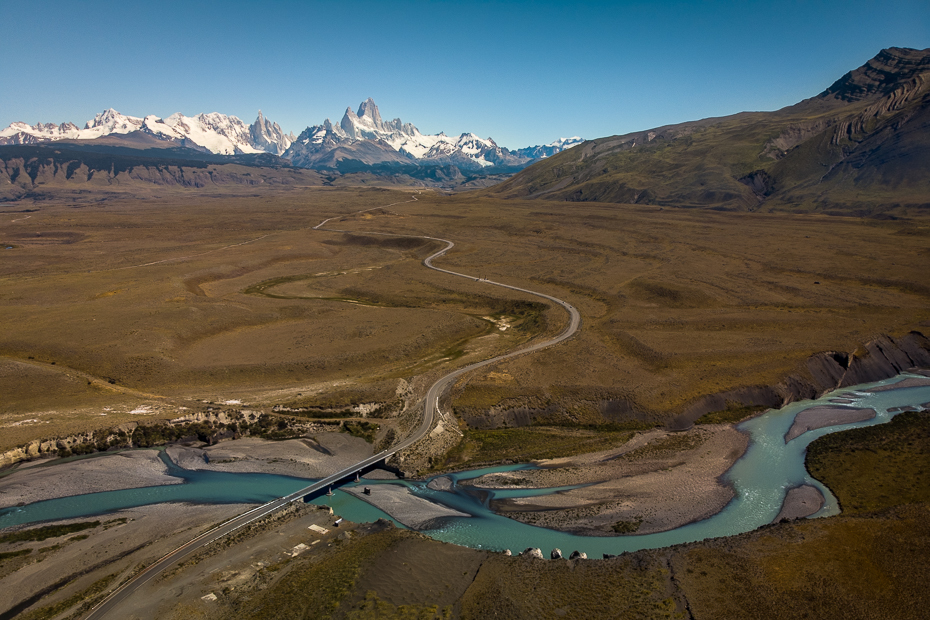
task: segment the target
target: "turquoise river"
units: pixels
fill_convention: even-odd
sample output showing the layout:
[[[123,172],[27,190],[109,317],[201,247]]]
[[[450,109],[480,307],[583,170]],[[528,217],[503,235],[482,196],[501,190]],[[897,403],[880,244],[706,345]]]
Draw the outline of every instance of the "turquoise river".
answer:
[[[736,496],[722,511],[709,518],[662,533],[608,537],[584,537],[532,526],[494,514],[488,507],[489,499],[552,493],[560,489],[496,490],[476,493],[474,488],[455,485],[451,492],[429,490],[425,481],[362,481],[363,485],[386,484],[404,485],[416,495],[471,515],[441,520],[436,528],[422,532],[438,540],[476,548],[520,551],[529,547],[582,551],[593,557],[731,535],[749,531],[771,522],[779,512],[787,490],[805,484],[816,486],[827,500],[815,517],[837,514],[840,510],[832,493],[807,473],[803,463],[808,444],[820,436],[841,430],[886,423],[902,408],[930,409],[930,385],[871,391],[877,387],[891,386],[910,377],[927,379],[921,376],[905,374],[880,382],[849,387],[826,394],[820,399],[795,403],[746,421],[738,427],[751,436],[748,450],[724,476],[733,485]],[[163,456],[170,474],[184,479],[183,484],[104,492],[56,499],[0,510],[0,528],[49,520],[93,516],[127,508],[165,502],[228,503],[263,503],[306,486],[308,480],[283,476],[183,470]],[[816,405],[875,409],[877,416],[869,421],[818,428],[785,444],[784,437],[798,412]],[[333,496],[321,496],[312,502],[332,506],[335,513],[355,523],[391,517],[378,509],[337,488]],[[456,483],[492,472],[532,467],[527,465],[515,465],[450,474]]]

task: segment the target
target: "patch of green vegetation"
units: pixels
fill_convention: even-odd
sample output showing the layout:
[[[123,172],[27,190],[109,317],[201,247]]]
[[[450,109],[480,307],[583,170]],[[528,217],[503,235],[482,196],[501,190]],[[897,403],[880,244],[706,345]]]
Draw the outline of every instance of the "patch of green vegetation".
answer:
[[[476,620],[488,618],[505,618],[515,620],[573,618],[598,619],[634,618],[644,620],[688,618],[669,591],[669,571],[659,562],[643,557],[635,566],[632,559],[618,558],[608,561],[582,561],[572,564],[566,562],[528,561],[524,558],[509,558],[494,555],[483,564],[474,581],[460,600],[462,620]]]
[[[504,461],[521,462],[562,457],[610,449],[625,444],[633,434],[626,431],[598,431],[551,427],[525,427],[512,429],[486,430],[466,430],[462,441],[447,454],[441,468],[468,466],[483,463],[494,463]]]
[[[353,436],[362,438],[369,443],[373,443],[376,435],[380,428],[379,425],[371,422],[363,421],[346,421],[341,429]]]
[[[164,445],[170,442],[191,437],[206,443],[212,443],[219,437],[235,436],[236,434],[251,435],[272,439],[292,438],[301,435],[299,431],[290,429],[290,421],[286,418],[263,414],[253,423],[247,423],[241,414],[230,414],[239,421],[224,423],[207,420],[181,424],[156,423],[138,426],[129,434],[122,430],[99,429],[93,433],[93,440],[57,450],[58,456],[64,458],[75,456],[80,456],[122,448],[146,448]]]
[[[80,531],[94,528],[100,525],[101,521],[90,521],[59,525],[53,525],[18,531],[0,535],[0,544],[7,543],[25,541],[40,541]]]
[[[627,521],[621,520],[616,522],[612,527],[613,531],[619,534],[628,534],[636,532],[641,525],[643,520],[641,518],[631,521]]]
[[[728,403],[726,409],[718,411],[706,413],[696,420],[694,424],[734,424],[759,413],[766,410],[768,407],[760,406],[752,406],[740,405],[733,403]]]
[[[447,606],[440,610],[438,605],[404,605],[396,606],[379,598],[376,592],[370,590],[359,604],[345,615],[346,620],[452,620],[452,606]]]
[[[105,592],[107,587],[117,578],[117,572],[95,582],[87,588],[57,603],[39,608],[20,616],[20,620],[44,620],[57,617],[66,611],[80,604],[80,608],[71,617],[78,617],[85,611],[91,608]]]
[[[7,552],[0,552],[0,561],[8,559],[28,555],[32,553],[32,549],[24,549],[20,550]]]
[[[806,458],[806,465],[809,472],[831,489],[838,499],[845,514],[868,513],[903,504],[930,502],[930,412],[905,412],[898,415],[887,424],[848,430],[823,436],[809,445]]]
[[[244,620],[289,620],[295,618],[330,618],[339,607],[343,600],[353,592],[358,577],[363,569],[391,546],[401,534],[398,530],[388,530],[365,537],[361,540],[348,542],[336,547],[325,557],[312,563],[303,562],[289,570],[263,592],[262,596],[242,604],[233,616]]]
[[[387,449],[393,445],[397,438],[397,433],[396,429],[392,427],[388,429],[385,435],[379,442],[375,448],[375,453],[381,452]]]
[[[799,521],[758,530],[744,535],[695,544],[677,552],[670,562],[695,619],[765,618],[775,620],[791,620],[801,618],[919,618],[930,603],[925,583],[930,576],[930,538],[928,505],[906,506],[868,517],[836,517]]]

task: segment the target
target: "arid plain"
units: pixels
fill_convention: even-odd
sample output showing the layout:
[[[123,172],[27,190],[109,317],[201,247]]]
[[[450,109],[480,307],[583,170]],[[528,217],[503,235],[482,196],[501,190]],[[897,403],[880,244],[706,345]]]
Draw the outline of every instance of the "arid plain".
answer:
[[[36,211],[3,214],[3,333],[0,344],[5,381],[3,449],[34,439],[142,418],[137,412],[234,400],[261,407],[335,407],[394,401],[399,383],[499,351],[561,327],[565,313],[490,286],[425,270],[419,261],[439,244],[412,239],[366,236],[363,231],[435,236],[457,243],[441,262],[443,267],[554,294],[578,306],[585,324],[577,337],[555,349],[512,360],[459,382],[451,405],[473,429],[536,424],[665,423],[702,396],[750,386],[771,385],[802,369],[807,356],[822,351],[852,351],[877,334],[897,335],[928,326],[930,227],[926,221],[696,211],[638,206],[506,201],[412,191],[319,188],[249,196],[205,196],[179,192],[160,198],[65,206],[43,205]],[[311,230],[334,214],[348,216],[328,224],[357,234]]]
[[[487,279],[545,292],[574,304],[582,314],[582,330],[568,343],[488,367],[459,381],[442,405],[456,416],[456,432],[441,432],[397,463],[411,475],[485,463],[542,459],[651,446],[649,469],[699,461],[697,446],[714,450],[715,464],[698,476],[720,508],[729,499],[715,479],[744,449],[730,427],[705,426],[679,435],[660,430],[671,422],[715,410],[709,395],[719,395],[726,423],[768,406],[759,389],[810,372],[804,362],[819,351],[853,352],[881,333],[898,336],[930,327],[930,220],[911,213],[894,220],[783,213],[742,213],[612,204],[503,200],[472,194],[444,196],[425,189],[289,187],[260,191],[147,190],[145,198],[81,196],[4,206],[0,218],[0,289],[3,452],[89,430],[158,422],[217,411],[258,412],[284,420],[370,420],[366,440],[379,447],[404,434],[430,381],[446,371],[556,333],[568,319],[563,310],[479,281]],[[340,570],[333,590],[298,604],[355,617],[488,617],[491,607],[508,617],[559,617],[560,606],[537,610],[528,594],[533,578],[597,616],[622,607],[645,617],[676,617],[688,596],[712,618],[722,601],[696,599],[707,578],[735,579],[727,566],[764,562],[752,547],[770,545],[765,533],[750,533],[729,543],[643,554],[602,564],[579,564],[590,587],[585,603],[571,593],[575,565],[546,566],[422,540],[414,534],[363,527],[338,539],[333,533],[313,554],[281,565],[277,548],[249,554],[233,544],[230,575],[242,593],[210,606],[199,599],[203,588],[215,588],[209,562],[173,575],[152,592],[176,588],[170,604],[149,596],[135,613],[163,617],[260,617],[315,574]],[[167,506],[101,524],[85,544],[77,537],[37,551],[57,560],[33,586],[67,582],[35,600],[34,617],[68,617],[80,603],[193,533],[239,508],[199,508],[169,529],[146,529],[162,513],[172,520],[179,507]],[[859,516],[830,525],[784,524],[771,536],[786,540],[867,531]],[[383,576],[406,568],[396,555],[434,571],[426,581],[447,591],[440,595],[401,588]],[[901,539],[898,529],[919,530],[919,514],[881,514],[869,536]],[[456,247],[435,264],[480,278],[472,281],[426,270],[420,262],[442,244],[402,235],[451,239]],[[88,568],[79,547],[100,538],[110,559]],[[285,517],[287,537],[326,517],[313,512]],[[606,608],[592,598],[603,587],[644,593],[614,596]],[[27,557],[11,556],[0,579],[32,565]],[[118,527],[140,541],[141,549],[119,549]],[[777,609],[787,595],[776,587],[764,604]],[[557,528],[560,514],[544,510],[542,522]],[[257,470],[275,471],[267,449]],[[305,448],[280,443],[285,459]],[[701,506],[675,523],[707,515]],[[336,445],[314,434],[312,446]],[[350,449],[362,454],[368,448],[358,439]],[[267,527],[243,538],[273,535]],[[439,569],[460,562],[454,576]]]

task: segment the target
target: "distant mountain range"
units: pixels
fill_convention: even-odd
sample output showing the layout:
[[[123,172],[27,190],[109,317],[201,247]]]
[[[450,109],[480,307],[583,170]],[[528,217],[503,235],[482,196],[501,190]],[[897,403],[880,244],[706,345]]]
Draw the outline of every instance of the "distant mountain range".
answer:
[[[283,155],[294,139],[293,135],[285,135],[278,125],[265,120],[260,110],[255,122],[250,127],[236,117],[217,113],[204,114],[188,117],[178,113],[163,120],[153,115],[140,118],[123,115],[112,109],[108,109],[88,121],[82,130],[69,121],[58,126],[52,123],[41,123],[31,126],[21,122],[14,123],[0,132],[0,145],[20,145],[62,140],[92,140],[108,137],[139,133],[175,146],[222,155],[248,154],[266,152],[278,155]]]
[[[253,125],[247,125],[235,116],[213,113],[188,117],[178,113],[163,119],[153,115],[142,118],[126,116],[110,108],[99,114],[82,129],[72,123],[40,123],[33,126],[18,121],[0,132],[0,145],[33,145],[54,141],[98,141],[105,138],[108,145],[133,148],[176,147],[220,155],[267,153],[283,157],[297,167],[319,169],[357,169],[367,166],[430,166],[453,166],[466,171],[513,171],[582,142],[581,138],[564,138],[547,145],[529,147],[515,151],[498,146],[491,138],[483,139],[469,132],[452,138],[444,134],[424,135],[412,124],[396,119],[384,122],[373,99],[369,98],[359,106],[357,113],[348,108],[339,124],[335,125],[327,118],[322,124],[306,128],[299,136],[284,133],[278,125],[264,118],[260,110]]]
[[[134,118],[107,109],[80,129],[75,124],[13,124],[0,132],[0,169],[0,201],[41,195],[41,185],[119,184],[146,183],[200,186],[228,183],[304,183],[312,178],[327,184],[422,185],[456,190],[479,189],[497,197],[641,204],[722,210],[782,210],[881,216],[930,210],[930,50],[889,48],[812,98],[774,112],[746,112],[587,141],[572,138],[512,151],[468,132],[457,137],[422,134],[415,126],[397,119],[384,121],[372,99],[346,111],[338,125],[327,120],[293,136],[260,115],[252,125],[222,114]],[[259,174],[242,171],[241,166],[264,168]]]
[[[592,140],[536,163],[487,191],[501,197],[645,204],[736,210],[783,209],[867,215],[877,215],[896,209],[930,211],[930,50],[891,48],[844,76],[816,97],[774,112],[747,112]]]

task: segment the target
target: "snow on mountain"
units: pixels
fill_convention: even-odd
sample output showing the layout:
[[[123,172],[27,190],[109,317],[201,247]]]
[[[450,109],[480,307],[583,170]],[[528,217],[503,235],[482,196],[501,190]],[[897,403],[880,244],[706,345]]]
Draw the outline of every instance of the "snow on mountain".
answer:
[[[124,115],[111,108],[99,114],[97,114],[93,120],[86,123],[84,129],[79,131],[79,136],[75,139],[92,139],[106,135],[117,134],[124,134],[139,130],[142,125],[142,119],[137,118]]]
[[[116,133],[123,134],[139,130],[142,125],[142,119],[123,115],[111,108],[98,114],[81,129],[72,123],[66,122],[59,125],[52,123],[39,123],[33,126],[20,122],[15,122],[5,129],[0,130],[0,144],[34,144],[40,142],[68,139],[92,139]]]
[[[330,161],[329,153],[338,147],[346,159],[355,151],[361,151],[360,143],[366,142],[364,163],[413,163],[450,164],[475,169],[497,166],[520,166],[530,162],[531,158],[510,151],[497,145],[491,138],[483,139],[472,133],[465,133],[457,137],[448,136],[444,134],[424,135],[413,124],[401,122],[400,118],[385,122],[373,100],[369,98],[360,105],[357,113],[348,107],[339,124],[334,124],[328,119],[321,125],[309,127],[296,139],[284,156],[299,166],[313,167]]]
[[[65,139],[74,140],[89,140],[105,136],[141,131],[160,139],[203,148],[213,153],[226,155],[269,152],[278,155],[283,154],[293,140],[293,135],[285,135],[277,124],[268,122],[260,113],[254,125],[247,125],[237,117],[216,113],[202,114],[192,117],[177,113],[163,119],[153,115],[147,115],[144,119],[123,115],[112,109],[108,109],[86,123],[83,130],[71,123],[64,123],[60,126],[51,123],[32,126],[20,122],[14,123],[0,132],[0,144],[28,144]]]
[[[523,149],[519,149],[517,152],[532,159],[541,159],[545,158],[582,143],[585,140],[577,136],[569,138],[561,138],[549,144],[527,147]]]
[[[139,132],[183,146],[225,155],[260,153],[267,152],[290,159],[296,167],[333,167],[346,160],[364,164],[414,164],[449,165],[475,170],[492,167],[517,168],[552,155],[582,142],[581,137],[563,138],[549,144],[511,151],[498,145],[490,138],[481,138],[471,132],[452,137],[444,134],[423,135],[414,124],[402,122],[399,118],[389,121],[383,120],[375,102],[370,98],[360,104],[357,111],[347,108],[340,122],[335,125],[327,118],[322,125],[310,126],[298,136],[284,133],[278,124],[265,119],[261,111],[253,125],[247,125],[237,117],[218,113],[201,114],[190,117],[177,113],[165,118],[152,115],[141,118],[126,116],[110,108],[98,114],[81,129],[72,123],[28,125],[19,121],[0,131],[0,144],[30,144],[59,140],[90,140],[106,136]]]
[[[250,128],[238,118],[217,113],[201,114],[190,118],[178,112],[165,119],[149,116],[145,118],[143,130],[155,136],[171,140],[188,140],[216,154],[230,155],[244,153],[259,153],[264,151],[252,145]]]
[[[266,152],[282,155],[296,138],[292,133],[285,135],[280,127],[277,123],[272,123],[264,118],[261,110],[259,110],[257,119],[250,127],[250,132],[253,146],[261,149]]]

